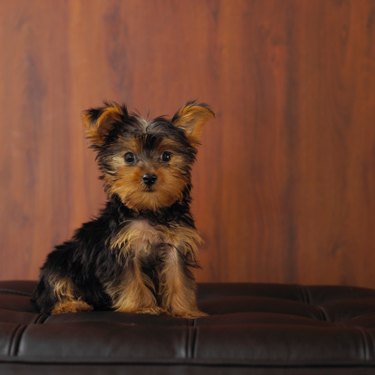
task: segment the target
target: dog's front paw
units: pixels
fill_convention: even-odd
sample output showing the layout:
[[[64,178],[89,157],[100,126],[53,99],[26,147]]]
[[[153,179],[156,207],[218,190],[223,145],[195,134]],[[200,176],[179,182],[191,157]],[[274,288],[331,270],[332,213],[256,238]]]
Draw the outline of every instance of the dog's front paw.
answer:
[[[153,307],[151,307],[141,308],[135,311],[135,313],[140,314],[144,314],[159,315],[165,313],[165,310],[157,306]]]
[[[115,311],[119,312],[137,314],[144,314],[159,315],[165,313],[165,310],[160,307],[156,306],[152,306],[148,307],[130,308],[117,308]]]
[[[194,319],[204,317],[209,315],[199,310],[189,310],[187,311],[172,311],[171,314],[172,316],[177,317],[188,319]]]

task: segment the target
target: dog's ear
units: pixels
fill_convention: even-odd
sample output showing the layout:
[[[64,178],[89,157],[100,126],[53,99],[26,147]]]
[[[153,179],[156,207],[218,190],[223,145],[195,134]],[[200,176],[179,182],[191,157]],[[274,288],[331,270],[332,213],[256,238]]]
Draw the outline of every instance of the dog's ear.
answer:
[[[171,121],[175,126],[180,128],[184,130],[187,137],[192,144],[199,144],[199,142],[203,127],[207,121],[214,117],[215,115],[211,108],[207,104],[203,103],[198,103],[193,101],[186,103],[183,107],[179,109],[173,117]]]
[[[105,106],[96,108],[92,108],[84,111],[82,115],[82,120],[85,128],[85,132],[86,136],[90,141],[94,147],[99,147],[103,145],[106,137],[116,122],[120,121],[126,117],[128,117],[128,113],[127,109],[125,105],[120,106],[120,105],[114,102],[112,103],[105,103],[104,102]]]

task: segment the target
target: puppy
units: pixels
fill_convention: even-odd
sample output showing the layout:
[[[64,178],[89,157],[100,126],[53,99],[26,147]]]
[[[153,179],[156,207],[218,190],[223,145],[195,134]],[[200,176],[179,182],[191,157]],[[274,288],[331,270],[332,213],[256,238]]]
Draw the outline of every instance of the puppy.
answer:
[[[102,309],[109,309],[121,312],[157,314],[164,313],[177,317],[196,318],[205,315],[197,306],[195,290],[196,286],[191,269],[197,266],[197,249],[201,241],[190,212],[191,192],[191,169],[195,160],[201,132],[204,124],[215,115],[208,105],[190,101],[171,118],[159,117],[149,121],[127,111],[127,107],[113,102],[84,112],[83,119],[86,135],[95,152],[108,200],[105,207],[97,218],[82,225],[70,240],[56,247],[48,256],[41,270],[39,282],[33,294],[32,300],[41,312],[54,314]]]

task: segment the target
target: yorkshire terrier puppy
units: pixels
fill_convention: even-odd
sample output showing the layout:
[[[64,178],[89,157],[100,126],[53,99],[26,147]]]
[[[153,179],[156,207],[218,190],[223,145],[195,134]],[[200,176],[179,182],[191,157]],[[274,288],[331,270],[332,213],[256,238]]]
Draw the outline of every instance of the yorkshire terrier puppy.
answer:
[[[103,107],[86,110],[83,116],[86,135],[95,151],[108,200],[99,217],[83,225],[75,233],[72,239],[56,247],[48,256],[41,270],[40,278],[32,299],[39,311],[54,314],[102,309],[110,309],[121,312],[158,314],[163,313],[178,317],[194,318],[206,315],[197,308],[195,289],[195,281],[190,268],[197,267],[197,248],[201,241],[190,212],[191,168],[195,160],[202,127],[214,114],[207,104],[189,102],[170,119],[159,117],[149,121],[129,112],[124,104],[106,103]]]

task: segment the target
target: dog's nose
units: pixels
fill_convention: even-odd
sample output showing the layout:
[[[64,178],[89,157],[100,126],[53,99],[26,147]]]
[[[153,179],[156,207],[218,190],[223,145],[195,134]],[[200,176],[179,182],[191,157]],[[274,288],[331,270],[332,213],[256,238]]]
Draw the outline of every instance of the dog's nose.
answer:
[[[144,174],[142,178],[144,183],[148,186],[149,186],[153,185],[156,181],[157,180],[157,176],[153,174]]]

